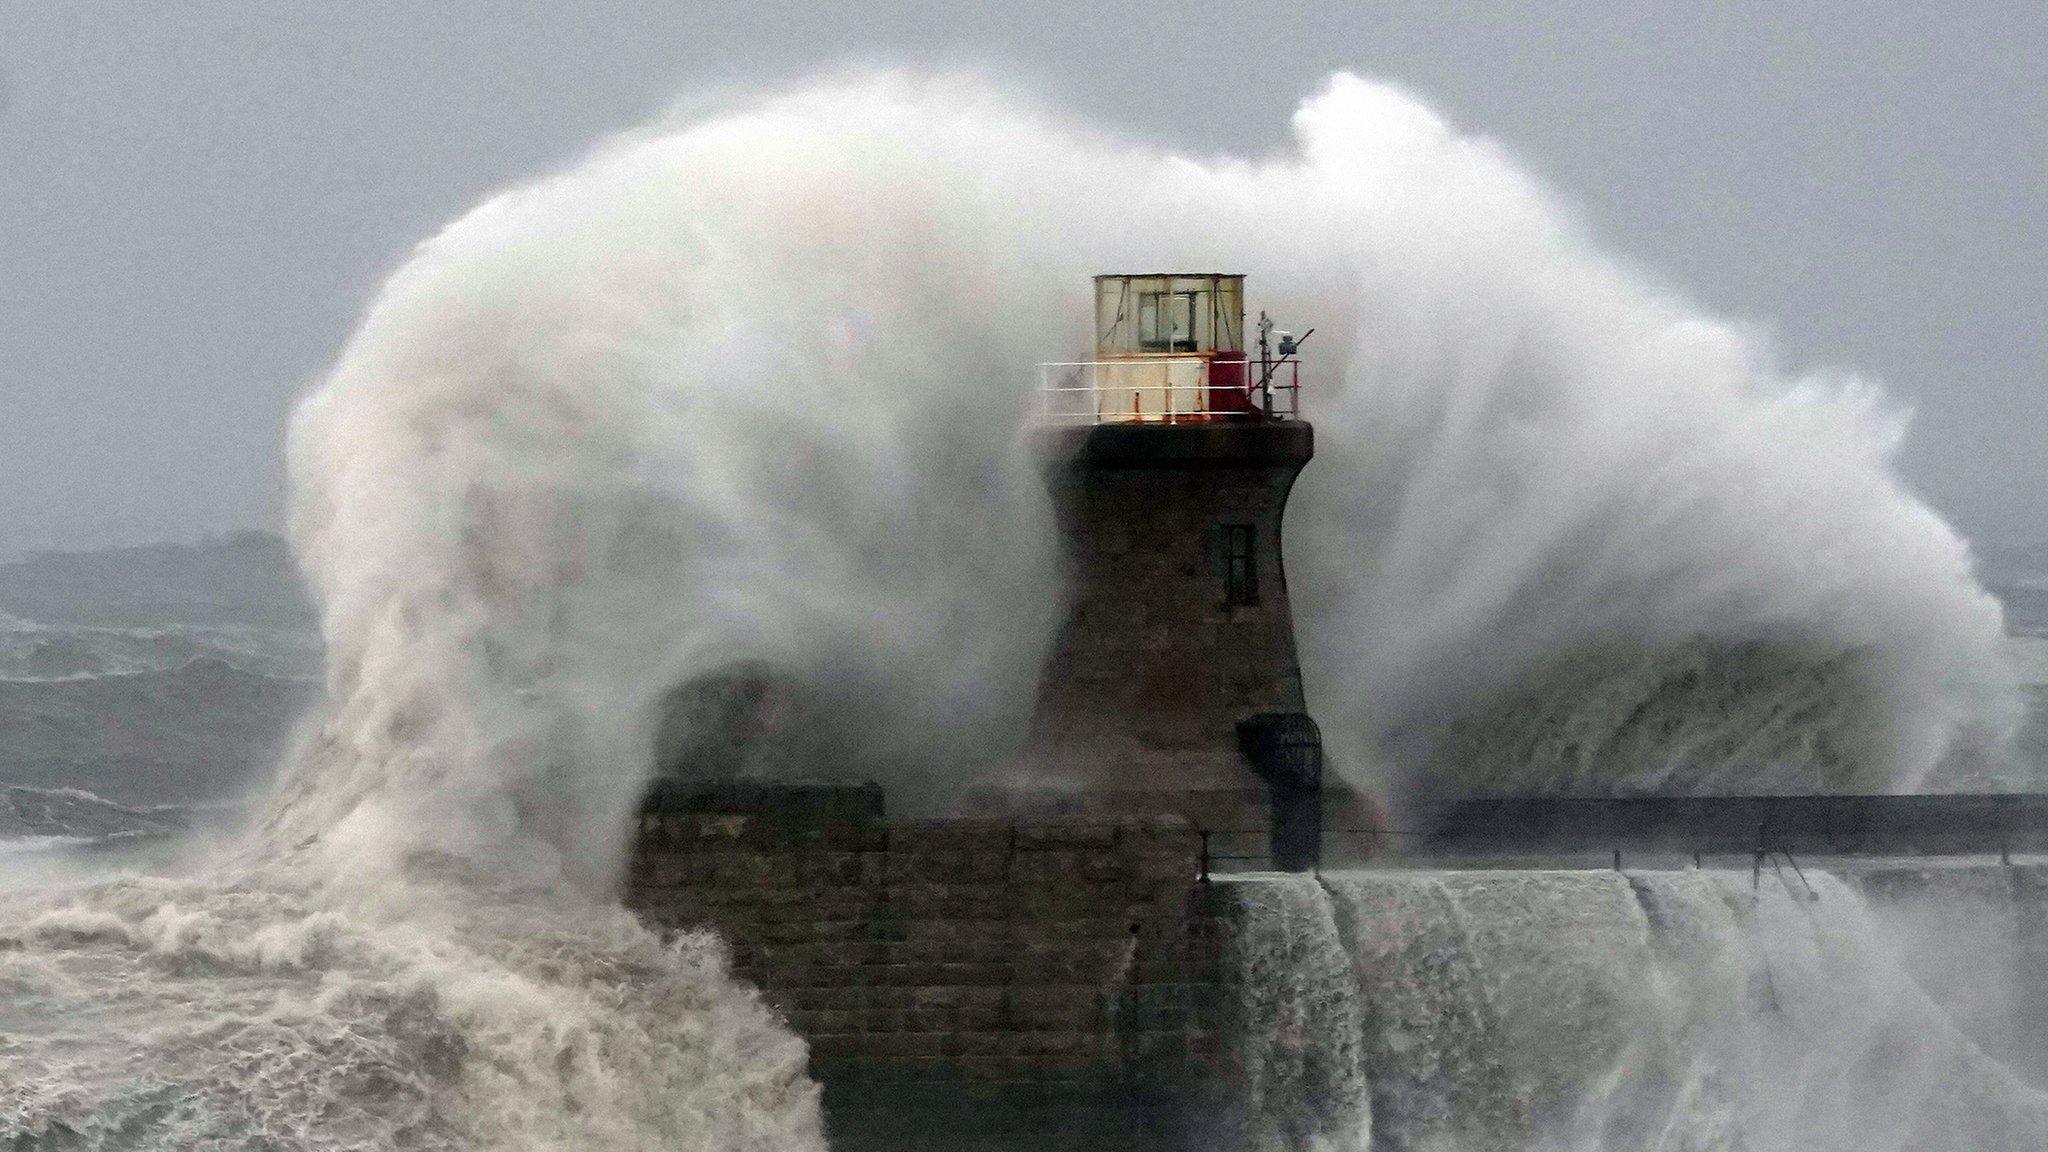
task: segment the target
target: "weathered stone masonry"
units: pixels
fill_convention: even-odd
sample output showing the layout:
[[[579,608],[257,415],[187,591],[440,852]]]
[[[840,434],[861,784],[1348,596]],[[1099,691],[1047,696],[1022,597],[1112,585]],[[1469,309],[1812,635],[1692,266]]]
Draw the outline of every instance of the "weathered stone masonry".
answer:
[[[1304,421],[1189,424],[1111,424],[1044,431],[1040,445],[1068,562],[1072,602],[1044,670],[1030,738],[1021,758],[1032,782],[1065,781],[1106,805],[1147,812],[1177,812],[1214,829],[1264,826],[1267,788],[1240,750],[1238,722],[1259,714],[1300,714],[1305,708],[1282,556],[1282,521],[1289,490],[1313,452],[1313,431]],[[1232,575],[1230,532],[1237,532],[1247,570]]]
[[[658,794],[641,817],[627,901],[656,928],[714,927],[731,943],[737,976],[756,984],[811,1046],[813,1074],[823,1083],[835,1147],[1032,1143],[1049,1134],[1116,1136],[1121,1146],[1183,1146],[1191,1131],[1215,1124],[1221,1081],[1219,929],[1204,911],[1195,837],[1177,820],[888,823],[880,818],[880,791],[816,789],[807,803],[780,788],[762,804]]]

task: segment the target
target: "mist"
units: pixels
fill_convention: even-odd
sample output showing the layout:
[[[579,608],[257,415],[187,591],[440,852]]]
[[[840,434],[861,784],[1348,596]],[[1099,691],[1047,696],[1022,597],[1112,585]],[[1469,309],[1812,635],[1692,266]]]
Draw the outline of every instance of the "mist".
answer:
[[[1303,399],[1320,451],[1298,488],[1285,542],[1312,707],[1348,777],[1405,794],[1506,779],[1520,789],[1925,784],[1945,756],[2001,738],[2011,695],[1996,606],[1971,579],[1966,549],[1890,471],[1905,421],[1867,381],[1782,371],[1764,343],[1596,251],[1563,207],[1502,154],[1397,89],[1339,74],[1296,115],[1292,148],[1262,159],[1190,158],[1079,128],[971,77],[852,73],[677,118],[613,139],[562,172],[501,192],[421,245],[373,300],[345,350],[296,411],[289,536],[318,606],[326,683],[252,829],[187,876],[122,878],[8,906],[0,930],[10,992],[8,1122],[16,1132],[156,1148],[258,1138],[293,1148],[823,1147],[822,1116],[802,1045],[704,933],[658,938],[616,902],[619,863],[678,698],[766,670],[794,686],[812,737],[756,770],[877,777],[907,806],[934,805],[1013,756],[1063,599],[1052,523],[1028,436],[1037,364],[1087,352],[1090,274],[1142,267],[1223,267],[1248,274],[1252,306],[1316,331]],[[1835,737],[1729,747],[1745,716],[1790,708]],[[1651,910],[1602,873],[1593,895],[1627,911],[1631,942]],[[1530,742],[1559,710],[1585,741]],[[1891,979],[1848,967],[1857,996]],[[1726,883],[1699,900],[1723,920]],[[1553,1002],[1516,1005],[1540,1026]]]
[[[1890,471],[1906,422],[1872,383],[1841,373],[1788,374],[1761,341],[1594,249],[1562,206],[1487,140],[1465,135],[1401,90],[1339,74],[1295,115],[1293,148],[1259,161],[1176,156],[1068,124],[969,76],[845,75],[618,137],[566,171],[501,193],[424,244],[378,296],[340,361],[294,421],[292,534],[319,601],[330,654],[331,736],[374,769],[336,811],[433,810],[433,837],[489,845],[547,821],[541,838],[607,875],[604,845],[644,785],[668,694],[735,668],[775,667],[859,722],[834,724],[807,771],[880,777],[912,808],[966,784],[1013,748],[1061,600],[1049,518],[1026,437],[1036,363],[1086,352],[1089,275],[1127,267],[1226,267],[1249,274],[1250,306],[1316,329],[1304,398],[1320,449],[1299,487],[1285,536],[1311,701],[1344,773],[1371,786],[1412,792],[1433,782],[1445,748],[1518,748],[1516,707],[1570,656],[1578,679],[1681,659],[1725,669],[1734,722],[1822,686],[1861,734],[1823,764],[1791,746],[1739,779],[1735,746],[1690,772],[1669,762],[1715,739],[1682,731],[1648,764],[1610,737],[1602,763],[1502,761],[1525,791],[1588,778],[1614,789],[1918,787],[1952,748],[1995,744],[2011,720],[1997,606],[1971,579],[1966,548]],[[1670,679],[1651,674],[1583,704],[1621,716],[1571,722],[1621,730]],[[1678,708],[1680,726],[1731,722]]]

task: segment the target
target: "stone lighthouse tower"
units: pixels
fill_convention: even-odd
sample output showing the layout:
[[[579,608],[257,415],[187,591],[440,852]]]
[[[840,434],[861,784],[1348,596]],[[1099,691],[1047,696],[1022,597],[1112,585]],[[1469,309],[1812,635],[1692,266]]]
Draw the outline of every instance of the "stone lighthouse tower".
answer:
[[[1070,608],[1043,676],[1027,754],[1034,775],[1072,786],[1092,808],[1179,812],[1199,827],[1222,830],[1272,829],[1271,855],[1282,868],[1313,863],[1320,818],[1321,748],[1305,708],[1281,549],[1284,510],[1292,483],[1313,454],[1313,429],[1298,417],[1296,342],[1282,334],[1276,354],[1262,316],[1258,350],[1244,346],[1243,276],[1215,274],[1102,275],[1095,279],[1095,360],[1043,366],[1043,425],[1037,435],[1069,562]]]

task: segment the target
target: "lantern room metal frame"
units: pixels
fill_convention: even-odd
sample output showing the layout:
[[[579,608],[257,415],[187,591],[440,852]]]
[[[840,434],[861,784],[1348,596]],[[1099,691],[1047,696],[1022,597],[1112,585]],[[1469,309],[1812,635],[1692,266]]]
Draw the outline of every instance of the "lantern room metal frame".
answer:
[[[1220,273],[1103,274],[1094,278],[1096,359],[1041,364],[1042,420],[1057,424],[1143,423],[1198,423],[1221,420],[1292,419],[1299,417],[1298,363],[1287,357],[1272,362],[1264,353],[1256,366],[1247,357],[1244,339],[1244,275]]]

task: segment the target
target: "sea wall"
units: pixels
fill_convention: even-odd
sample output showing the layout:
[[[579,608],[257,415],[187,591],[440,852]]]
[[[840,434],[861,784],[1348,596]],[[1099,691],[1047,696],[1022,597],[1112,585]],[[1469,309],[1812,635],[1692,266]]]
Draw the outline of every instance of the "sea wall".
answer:
[[[1762,847],[1808,855],[1988,855],[2048,851],[2048,794],[1924,794],[1920,795],[1786,795],[1674,797],[1494,797],[1473,799],[1451,806],[1430,821],[1429,851],[1450,854],[1532,853],[1622,850],[1670,853],[1743,853]]]
[[[1473,1147],[1921,1148],[1933,1132],[1965,1131],[1974,1150],[2040,1148],[2047,1135],[2048,872],[2032,861],[1839,858],[1798,868],[1629,869],[1391,868],[1201,876],[1200,838],[1174,818],[887,820],[873,788],[728,789],[715,794],[657,794],[640,817],[626,900],[662,930],[713,929],[730,942],[736,967],[808,1042],[835,1149],[1049,1150],[1101,1145],[1143,1150]]]
[[[805,795],[656,796],[640,819],[624,897],[650,924],[663,929],[713,928],[731,943],[736,974],[755,984],[810,1046],[812,1072],[823,1085],[834,1148],[1042,1147],[1045,1137],[1113,1139],[1121,1147],[1184,1147],[1217,1123],[1229,1076],[1220,1044],[1222,942],[1199,878],[1199,841],[1172,819],[888,822],[858,789],[816,789]]]

